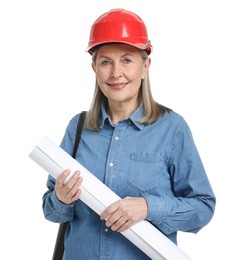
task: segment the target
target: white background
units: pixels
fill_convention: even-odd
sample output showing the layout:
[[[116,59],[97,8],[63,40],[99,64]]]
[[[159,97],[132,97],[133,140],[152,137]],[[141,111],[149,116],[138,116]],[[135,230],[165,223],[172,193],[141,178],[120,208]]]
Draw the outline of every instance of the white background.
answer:
[[[183,115],[192,130],[195,140],[217,198],[217,207],[212,221],[197,234],[178,233],[178,246],[195,260],[230,259],[240,259],[239,246],[239,173],[240,151],[239,128],[240,46],[240,10],[238,2],[230,0],[222,1],[204,0],[200,1],[112,0],[64,1],[60,0],[22,1],[2,0],[0,4],[0,83],[1,99],[0,106],[1,124],[0,141],[1,163],[1,241],[0,259],[51,260],[58,225],[45,220],[42,213],[42,196],[46,189],[47,174],[27,156],[35,145],[43,136],[47,136],[57,143],[61,141],[66,126],[73,115],[89,108],[94,86],[95,79],[91,66],[91,57],[86,51],[90,27],[97,17],[112,8],[121,7],[137,13],[146,23],[153,46],[152,61],[150,72],[153,93],[156,100]]]

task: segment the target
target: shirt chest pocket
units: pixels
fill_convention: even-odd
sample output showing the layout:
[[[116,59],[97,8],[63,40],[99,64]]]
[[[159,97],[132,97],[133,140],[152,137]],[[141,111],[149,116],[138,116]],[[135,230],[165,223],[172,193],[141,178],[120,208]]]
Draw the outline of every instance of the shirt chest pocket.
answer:
[[[159,186],[161,179],[161,170],[163,167],[163,156],[159,153],[131,153],[130,156],[129,172],[128,179],[130,185],[136,188],[142,192],[153,189]]]

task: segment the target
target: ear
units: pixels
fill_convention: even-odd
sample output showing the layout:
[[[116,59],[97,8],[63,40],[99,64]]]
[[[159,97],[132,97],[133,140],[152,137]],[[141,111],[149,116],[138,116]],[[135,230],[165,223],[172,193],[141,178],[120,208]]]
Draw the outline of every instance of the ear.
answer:
[[[95,63],[93,62],[92,61],[91,65],[94,72],[96,73]]]
[[[151,62],[151,58],[149,56],[144,63],[143,68],[143,69],[142,79],[144,79],[146,74],[148,73]]]

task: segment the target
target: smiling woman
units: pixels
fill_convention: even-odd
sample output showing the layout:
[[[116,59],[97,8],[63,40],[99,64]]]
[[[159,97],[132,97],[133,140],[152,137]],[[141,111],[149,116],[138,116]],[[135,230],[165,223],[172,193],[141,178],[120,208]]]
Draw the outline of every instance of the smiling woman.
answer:
[[[87,114],[78,150],[75,159],[121,198],[105,208],[100,217],[91,209],[80,200],[82,179],[80,171],[76,171],[66,184],[65,181],[71,173],[69,169],[64,170],[56,180],[49,175],[47,183],[48,190],[43,194],[43,211],[46,219],[58,223],[69,222],[65,236],[64,259],[70,260],[81,259],[110,259],[117,260],[150,259],[146,255],[120,234],[142,220],[149,221],[177,245],[177,232],[182,231],[196,233],[209,223],[214,213],[216,200],[199,154],[193,139],[189,126],[181,115],[155,101],[152,95],[149,76],[151,45],[144,22],[135,13],[121,9],[113,9],[99,17],[93,24],[91,28],[88,51],[92,56],[92,67],[95,73],[96,80],[95,89],[91,105]],[[67,127],[60,146],[68,153],[72,153],[77,125],[81,113],[74,116],[70,121]]]
[[[93,68],[96,74],[98,85],[103,94],[108,100],[108,104],[111,108],[110,115],[114,124],[123,119],[134,112],[141,102],[141,97],[138,95],[142,80],[146,77],[150,63],[150,58],[148,57],[145,59],[141,52],[143,52],[132,46],[124,44],[111,44],[107,45],[103,45],[95,51],[93,59]]]

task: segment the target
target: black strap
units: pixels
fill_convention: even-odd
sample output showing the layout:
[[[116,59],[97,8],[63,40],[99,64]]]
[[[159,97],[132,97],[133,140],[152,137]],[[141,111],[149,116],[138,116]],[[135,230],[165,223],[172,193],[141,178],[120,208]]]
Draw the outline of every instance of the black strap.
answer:
[[[62,260],[63,255],[64,251],[64,236],[68,223],[69,222],[65,222],[60,224],[59,225],[57,236],[57,238],[55,244],[52,260]],[[72,156],[74,158],[75,158],[76,154],[79,144],[81,136],[83,126],[86,114],[86,111],[82,111],[80,116],[78,122],[75,140]]]
[[[75,142],[73,150],[72,157],[75,158],[78,147],[80,140],[83,126],[86,114],[86,111],[82,111],[82,112],[78,121],[77,129],[76,133]]]
[[[58,233],[57,231],[57,236],[54,249],[52,260],[62,260],[63,255],[64,251],[64,236],[68,223],[69,222],[67,222],[59,224]]]

